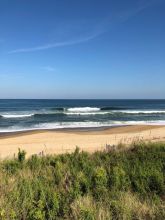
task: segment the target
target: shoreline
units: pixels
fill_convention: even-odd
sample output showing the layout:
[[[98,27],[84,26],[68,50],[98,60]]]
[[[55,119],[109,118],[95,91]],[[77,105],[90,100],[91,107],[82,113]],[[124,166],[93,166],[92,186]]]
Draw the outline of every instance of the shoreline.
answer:
[[[122,143],[128,145],[136,141],[165,141],[165,126],[151,125],[131,125],[127,126],[118,126],[107,128],[108,127],[90,128],[55,129],[53,130],[38,130],[17,132],[4,134],[5,133],[0,134],[0,159],[11,158],[18,153],[18,148],[24,149],[27,153],[27,157],[28,157],[34,154],[40,155],[42,151],[45,155],[51,154],[55,154],[68,153],[73,152],[77,146],[82,150],[90,152],[94,152],[98,150],[104,150],[107,145],[116,145]]]
[[[0,132],[0,139],[13,137],[17,136],[28,135],[39,133],[51,132],[64,133],[82,133],[82,134],[86,132],[92,133],[95,132],[110,131],[110,130],[114,131],[115,130],[117,131],[122,130],[126,130],[123,128],[135,128],[137,129],[138,127],[142,129],[143,130],[146,128],[147,131],[150,128],[155,129],[153,128],[158,128],[165,127],[165,125],[151,125],[143,124],[141,125],[119,125],[109,126],[91,127],[78,127],[68,128],[64,128],[44,129],[35,129],[18,131],[4,132]]]
[[[38,129],[26,130],[18,131],[4,132],[0,132],[0,139],[7,138],[5,137],[9,138],[14,136],[29,135],[27,134],[42,133],[51,131],[54,132],[64,132],[68,133],[73,132],[73,133],[82,132],[91,132],[102,131],[117,128],[122,127],[133,126],[131,125],[118,125],[116,126],[108,126],[92,127],[81,127],[69,128],[65,128],[49,129]],[[157,124],[156,126],[158,126]]]

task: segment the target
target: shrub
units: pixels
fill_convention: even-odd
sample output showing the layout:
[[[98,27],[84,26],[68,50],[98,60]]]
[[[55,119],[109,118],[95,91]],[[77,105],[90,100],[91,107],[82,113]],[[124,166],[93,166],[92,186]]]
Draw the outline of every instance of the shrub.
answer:
[[[28,167],[33,171],[37,170],[41,168],[41,162],[42,164],[41,158],[40,158],[36,155],[32,155],[32,156],[28,161]]]
[[[106,187],[107,185],[107,175],[106,170],[102,167],[97,167],[94,171],[93,182],[94,180],[94,187]]]
[[[95,218],[96,210],[96,206],[92,199],[93,198],[86,196],[88,197],[81,197],[73,202],[71,206],[72,215],[73,219],[78,220],[76,219],[85,220],[94,220]]]
[[[24,162],[26,154],[26,153],[23,149],[22,151],[19,147],[18,156],[18,160],[20,163]]]
[[[152,171],[150,176],[148,178],[148,184],[149,190],[156,193],[161,195],[164,191],[165,189],[163,173],[157,170],[153,170],[155,171]]]
[[[153,215],[154,217],[155,207],[144,201],[140,201],[138,197],[129,192],[121,192],[120,194],[119,192],[118,199],[116,200],[112,200],[110,203],[111,208],[113,216],[113,219],[123,219],[127,220],[138,219],[152,219]]]
[[[45,220],[45,216],[44,205],[42,200],[40,200],[36,202],[35,201],[34,205],[30,211],[28,215],[28,219],[31,220]]]
[[[3,167],[4,171],[8,174],[10,175],[14,175],[19,169],[20,166],[19,165],[18,161],[14,160],[8,160],[10,161],[5,161]]]
[[[25,151],[19,150],[18,159],[1,161],[0,166],[0,219],[5,220],[29,219],[40,220],[45,219],[49,220],[58,219],[76,219],[102,220],[121,219],[125,220],[140,219],[156,219],[165,220],[165,184],[165,144],[150,144],[139,143],[126,150],[119,149],[108,152],[98,152],[91,154],[80,152],[77,148],[74,153],[42,157],[33,156],[29,159],[25,161]]]
[[[94,169],[93,182],[93,194],[95,198],[95,199],[100,200],[104,198],[106,198],[107,192],[107,184],[108,180],[106,170],[102,167],[98,167]]]
[[[129,178],[126,174],[126,173],[123,168],[119,166],[115,166],[114,168],[113,166],[112,173],[109,175],[111,175],[110,178],[110,186],[111,186],[116,190],[126,190],[129,186]]]

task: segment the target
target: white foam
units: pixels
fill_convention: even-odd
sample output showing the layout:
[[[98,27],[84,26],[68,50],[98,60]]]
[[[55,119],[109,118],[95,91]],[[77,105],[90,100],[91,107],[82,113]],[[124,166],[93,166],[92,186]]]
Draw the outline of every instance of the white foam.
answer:
[[[153,121],[155,120],[151,121],[124,121],[126,122],[122,121],[114,121],[114,124],[119,125],[165,125],[165,120],[159,120]]]
[[[101,122],[94,122],[90,121],[84,122],[73,122],[49,123],[41,123],[35,126],[34,129],[52,129],[69,128],[84,128],[101,127],[106,127],[117,126],[134,125],[165,125],[165,120],[149,121],[117,121],[111,120],[113,121]]]
[[[68,108],[67,111],[72,112],[76,112],[78,113],[81,112],[79,113],[84,112],[95,112],[100,111],[100,108],[92,107],[77,107],[79,108],[75,107],[73,108]]]
[[[69,115],[99,115],[112,114],[111,112],[67,112],[64,114]]]
[[[112,112],[117,113],[121,112],[119,113],[135,114],[165,114],[165,110],[121,110],[123,111],[120,110],[118,111],[112,111]]]
[[[0,132],[16,132],[21,131],[38,130],[51,129],[74,128],[90,128],[109,127],[118,126],[137,125],[165,125],[165,120],[159,120],[155,121],[117,121],[99,122],[90,122],[92,121],[84,122],[70,122],[52,123],[41,123],[32,127],[23,127],[13,126],[6,129],[1,129]]]
[[[30,117],[34,115],[35,114],[5,114],[1,115],[2,117],[7,118],[19,118]]]
[[[83,127],[81,128],[90,127],[99,127],[101,124],[98,122],[63,122],[61,123],[43,123],[39,125],[39,127],[45,129],[43,128],[51,129],[58,128],[56,129],[61,128],[78,128]]]

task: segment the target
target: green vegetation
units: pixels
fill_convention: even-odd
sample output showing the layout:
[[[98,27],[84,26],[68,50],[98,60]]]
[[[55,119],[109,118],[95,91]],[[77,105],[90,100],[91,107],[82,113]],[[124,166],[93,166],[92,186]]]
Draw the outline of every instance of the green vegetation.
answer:
[[[0,162],[0,220],[12,220],[16,219],[21,220],[48,220],[58,219],[107,220],[114,219],[125,220],[150,219],[165,220],[165,144],[158,143],[154,144],[148,144],[140,143],[134,145],[127,150],[120,145],[116,150],[110,150],[107,152],[97,152],[93,154],[89,154],[85,152],[79,152],[78,147],[73,154],[65,154],[57,156],[47,156],[43,157],[33,156],[27,160],[25,158],[26,153],[19,149],[18,158],[11,160],[7,160]]]

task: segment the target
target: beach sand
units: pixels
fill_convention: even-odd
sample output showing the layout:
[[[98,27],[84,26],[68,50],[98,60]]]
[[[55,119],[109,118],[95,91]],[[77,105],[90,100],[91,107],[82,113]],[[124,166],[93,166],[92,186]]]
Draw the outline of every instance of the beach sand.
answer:
[[[92,152],[105,149],[106,145],[116,145],[122,143],[129,145],[131,142],[143,140],[144,141],[165,141],[165,126],[156,126],[140,125],[136,126],[130,126],[101,129],[78,130],[74,129],[68,130],[55,130],[29,131],[20,133],[2,134],[0,136],[0,159],[11,158],[18,153],[18,148],[25,150],[27,153],[27,157],[28,157],[34,154],[40,155],[41,154],[47,155],[48,154],[59,154],[68,152],[69,153],[74,151],[77,145],[81,150]]]

